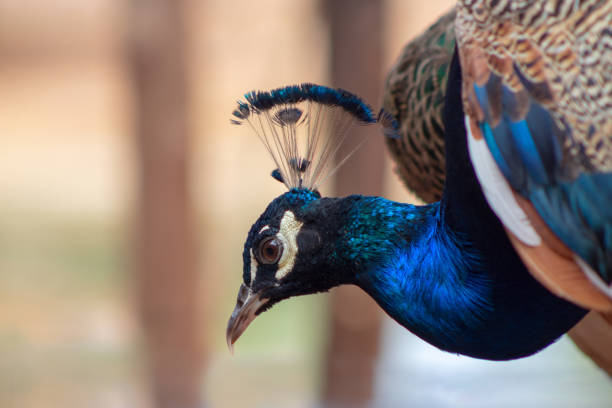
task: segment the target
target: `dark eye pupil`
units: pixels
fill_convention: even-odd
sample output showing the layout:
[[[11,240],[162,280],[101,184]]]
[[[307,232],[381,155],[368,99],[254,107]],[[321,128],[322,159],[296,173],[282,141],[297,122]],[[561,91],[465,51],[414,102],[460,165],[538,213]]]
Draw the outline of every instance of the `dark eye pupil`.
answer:
[[[278,261],[282,253],[282,244],[279,240],[274,237],[270,237],[262,242],[259,247],[259,261],[266,264],[270,264],[274,263]]]

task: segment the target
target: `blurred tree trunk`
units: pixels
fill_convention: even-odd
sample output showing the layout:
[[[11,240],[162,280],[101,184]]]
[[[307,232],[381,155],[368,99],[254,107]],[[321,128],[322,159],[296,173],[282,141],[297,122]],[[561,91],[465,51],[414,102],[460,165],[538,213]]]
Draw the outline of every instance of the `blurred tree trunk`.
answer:
[[[201,406],[201,377],[204,359],[201,326],[203,319],[199,312],[198,275],[196,271],[194,234],[189,182],[189,136],[185,30],[185,2],[168,0],[131,0],[129,4],[127,24],[130,69],[135,88],[135,111],[140,171],[138,203],[136,262],[140,304],[148,356],[148,363],[154,406],[161,408],[193,408]]]
[[[377,362],[381,316],[379,308],[372,299],[356,287],[340,287],[332,292],[330,337],[325,364],[325,380],[322,399],[325,407],[348,407],[355,408],[367,406],[372,396],[374,375]],[[382,0],[328,0],[326,4],[331,30],[332,55],[331,68],[333,85],[344,88],[361,96],[369,103],[378,104],[381,98],[382,82]],[[369,133],[369,140],[338,171],[335,178],[336,194],[342,196],[358,193],[374,195],[382,195],[384,147],[381,131],[373,127],[356,127],[351,130],[352,137],[348,137],[338,156],[340,160],[355,148],[357,141],[363,140],[361,134]]]

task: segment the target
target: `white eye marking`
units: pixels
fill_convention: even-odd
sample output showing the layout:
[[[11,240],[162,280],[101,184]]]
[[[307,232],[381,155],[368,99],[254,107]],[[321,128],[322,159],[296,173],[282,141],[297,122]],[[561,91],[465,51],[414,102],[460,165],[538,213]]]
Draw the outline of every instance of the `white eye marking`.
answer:
[[[297,237],[304,223],[296,220],[294,213],[290,211],[286,211],[281,221],[279,233],[277,235],[283,244],[283,253],[278,264],[278,269],[275,275],[276,280],[280,280],[286,276],[292,269],[294,265],[298,250],[297,241]]]
[[[250,278],[251,276],[250,284],[253,284],[254,281],[256,276],[257,268],[258,263],[257,262],[254,256],[253,251],[251,248],[250,253]]]
[[[260,234],[270,228],[269,225],[264,225],[266,226],[262,227],[258,234]]]

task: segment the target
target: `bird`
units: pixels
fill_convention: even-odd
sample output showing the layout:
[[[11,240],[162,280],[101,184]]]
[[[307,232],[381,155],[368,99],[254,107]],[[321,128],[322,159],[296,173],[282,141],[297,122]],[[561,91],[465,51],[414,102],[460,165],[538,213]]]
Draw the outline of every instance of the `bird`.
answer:
[[[579,271],[586,270],[593,287],[602,294],[597,304],[604,307],[609,298],[612,215],[603,206],[612,192],[609,127],[612,119],[603,108],[610,99],[609,86],[576,90],[573,84],[598,80],[606,75],[612,58],[604,43],[594,56],[582,50],[593,30],[604,40],[611,13],[606,13],[607,4],[590,5],[559,0],[552,9],[546,2],[460,1],[453,17],[457,40],[449,52],[452,56],[425,87],[437,106],[425,129],[443,128],[443,167],[438,148],[425,148],[430,164],[425,176],[437,181],[429,192],[427,182],[415,188],[440,199],[424,205],[398,203],[383,198],[354,195],[340,198],[322,197],[316,188],[330,171],[332,157],[354,124],[380,124],[397,162],[406,163],[399,172],[414,175],[417,161],[403,153],[399,110],[383,109],[377,114],[357,96],[344,90],[309,84],[247,93],[233,113],[235,124],[248,124],[263,141],[277,167],[271,175],[285,184],[289,191],[274,199],[250,229],[243,249],[243,282],[225,334],[230,348],[257,316],[285,298],[324,291],[341,284],[355,284],[364,290],[398,323],[441,350],[489,360],[507,360],[529,356],[551,344],[584,317],[588,310],[580,301],[559,297],[531,275],[550,276],[546,261],[557,247],[569,252]],[[554,35],[545,35],[551,21],[584,36],[565,38],[577,55],[551,60],[529,52],[545,46],[562,49]],[[572,84],[562,87],[564,78],[534,75],[533,66],[552,66],[554,73],[573,73]],[[579,67],[565,70],[568,57]],[[555,242],[541,255],[541,246],[547,241]],[[593,115],[576,115],[576,105]]]

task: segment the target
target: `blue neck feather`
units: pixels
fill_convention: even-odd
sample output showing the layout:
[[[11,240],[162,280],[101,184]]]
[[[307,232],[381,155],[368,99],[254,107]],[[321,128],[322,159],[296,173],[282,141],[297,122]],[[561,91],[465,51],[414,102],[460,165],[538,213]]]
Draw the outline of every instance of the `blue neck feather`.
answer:
[[[422,338],[443,350],[486,359],[503,360],[522,357],[535,353],[553,342],[579,321],[586,311],[553,295],[532,278],[513,249],[502,226],[485,201],[468,156],[461,104],[460,66],[455,56],[449,75],[445,117],[447,178],[443,197],[440,202],[421,207],[398,203],[375,197],[352,196],[342,199],[334,218],[343,218],[343,229],[334,251],[337,269],[352,271],[354,282],[369,293],[391,317]]]
[[[492,279],[481,271],[481,257],[451,231],[447,230],[441,220],[439,202],[424,208],[408,208],[405,219],[421,218],[416,229],[405,230],[405,224],[396,226],[395,233],[400,239],[384,249],[390,253],[382,262],[371,264],[357,275],[357,281],[402,325],[408,327],[418,335],[441,348],[457,352],[465,348],[456,340],[464,338],[465,329],[476,330],[493,308],[491,303]]]
[[[498,225],[499,232],[487,237],[493,243],[488,246],[470,238],[460,228],[448,224],[443,203],[438,202],[427,206],[416,206],[394,202],[378,197],[351,196],[336,201],[336,210],[329,213],[332,218],[341,220],[343,230],[336,242],[332,256],[335,271],[351,271],[352,281],[370,294],[391,317],[420,337],[443,350],[485,359],[502,360],[523,357],[534,353],[547,346],[572,327],[584,315],[585,311],[552,295],[531,277],[511,248],[502,228]],[[494,215],[485,213],[479,216],[484,223],[492,222]],[[324,199],[312,203],[317,207]]]

